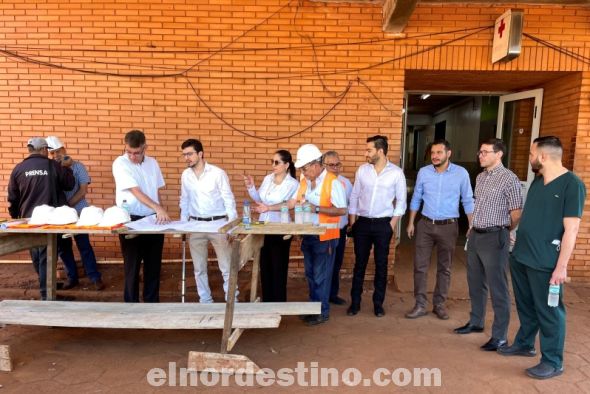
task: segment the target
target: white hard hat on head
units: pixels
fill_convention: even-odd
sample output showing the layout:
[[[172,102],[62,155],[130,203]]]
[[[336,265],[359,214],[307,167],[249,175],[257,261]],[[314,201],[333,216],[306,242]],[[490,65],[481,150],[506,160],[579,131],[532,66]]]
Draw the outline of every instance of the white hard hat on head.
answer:
[[[99,224],[103,217],[104,212],[102,208],[94,206],[89,206],[82,209],[79,220],[76,224],[78,226],[95,226]]]
[[[47,145],[49,151],[54,151],[64,147],[64,145],[60,139],[56,136],[50,136],[46,138]]]
[[[296,160],[295,164],[295,168],[300,168],[313,161],[318,160],[322,157],[322,154],[315,144],[305,144],[300,147],[297,152]]]
[[[32,225],[39,225],[48,224],[51,213],[56,209],[51,206],[44,204],[34,208],[32,213],[31,218],[28,223]]]
[[[73,208],[65,205],[54,209],[49,216],[48,224],[55,225],[64,225],[69,224],[76,223],[78,219],[78,215],[76,210]]]

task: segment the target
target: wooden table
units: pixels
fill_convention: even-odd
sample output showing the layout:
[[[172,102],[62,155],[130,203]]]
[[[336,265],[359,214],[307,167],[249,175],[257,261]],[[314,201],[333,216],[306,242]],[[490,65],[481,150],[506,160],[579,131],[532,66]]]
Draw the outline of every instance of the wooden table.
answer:
[[[260,251],[266,234],[321,235],[326,229],[320,226],[276,223],[255,224],[249,229],[244,229],[237,220],[222,227],[218,232],[230,234],[232,247],[227,300],[224,306],[218,304],[214,307],[203,304],[147,304],[143,305],[118,303],[92,308],[97,303],[56,303],[56,311],[51,312],[35,301],[1,301],[0,306],[0,323],[39,325],[65,325],[71,327],[92,327],[129,328],[218,328],[223,328],[220,353],[189,352],[189,368],[197,370],[218,371],[224,368],[238,369],[253,364],[246,356],[228,355],[246,328],[278,327],[281,315],[298,314],[319,314],[321,304],[316,302],[282,303],[259,303],[257,293],[260,265]],[[47,300],[55,301],[56,295],[57,237],[61,234],[97,234],[106,235],[159,233],[187,235],[191,232],[168,231],[156,232],[135,231],[124,228],[109,230],[100,229],[41,228],[10,228],[0,231],[0,255],[40,246],[47,245]],[[252,259],[250,303],[238,305],[238,319],[234,319],[236,310],[235,300],[239,271]],[[172,322],[156,327],[150,326],[146,319],[153,321],[153,315],[159,311],[176,317]],[[83,321],[78,319],[63,319],[63,313],[80,315],[86,309],[89,315]],[[102,313],[100,323],[92,324],[98,313]],[[131,323],[124,323],[125,319],[133,316]],[[221,319],[224,327],[220,327]],[[224,308],[222,315],[220,308]]]

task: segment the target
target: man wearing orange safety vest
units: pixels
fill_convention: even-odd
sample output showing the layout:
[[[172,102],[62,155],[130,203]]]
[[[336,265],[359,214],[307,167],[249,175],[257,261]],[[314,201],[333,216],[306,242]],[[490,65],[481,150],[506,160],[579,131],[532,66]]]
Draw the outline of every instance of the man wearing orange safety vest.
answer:
[[[301,170],[303,176],[296,194],[289,204],[291,208],[297,203],[305,202],[311,205],[314,224],[326,227],[326,233],[320,236],[314,235],[304,235],[301,247],[304,257],[305,275],[308,281],[310,301],[321,302],[321,315],[311,315],[302,317],[307,325],[316,325],[326,322],[329,318],[329,299],[331,282],[335,253],[339,237],[339,217],[347,214],[347,206],[346,193],[342,184],[335,175],[325,170],[321,164],[322,153],[314,144],[305,144],[298,148],[295,167]]]

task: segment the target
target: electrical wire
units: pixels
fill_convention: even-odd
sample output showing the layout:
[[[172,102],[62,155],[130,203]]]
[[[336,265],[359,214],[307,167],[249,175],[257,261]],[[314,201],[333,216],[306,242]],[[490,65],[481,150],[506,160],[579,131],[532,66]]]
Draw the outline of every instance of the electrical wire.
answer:
[[[539,38],[527,33],[523,33],[523,37],[524,36],[539,44],[540,44],[556,51],[561,54],[571,57],[581,62],[586,64],[590,64],[590,58],[587,57],[575,52],[574,51],[550,42]]]

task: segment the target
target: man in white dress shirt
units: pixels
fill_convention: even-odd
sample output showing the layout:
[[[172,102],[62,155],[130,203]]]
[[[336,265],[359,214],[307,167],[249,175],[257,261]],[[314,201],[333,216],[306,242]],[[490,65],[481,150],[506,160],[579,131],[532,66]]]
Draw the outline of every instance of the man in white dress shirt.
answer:
[[[385,313],[383,307],[387,282],[387,265],[391,240],[398,222],[405,212],[407,203],[406,181],[402,170],[387,159],[388,145],[386,136],[377,135],[366,139],[367,145],[366,156],[368,163],[360,166],[356,173],[353,189],[350,199],[349,209],[351,229],[354,239],[355,263],[351,293],[351,304],[346,313],[351,316],[356,315],[360,310],[365,272],[372,247],[374,248],[375,269],[373,301],[375,316],[382,317]]]
[[[202,143],[196,139],[187,139],[181,146],[183,156],[187,164],[188,168],[183,171],[181,178],[181,191],[180,202],[181,220],[192,220],[210,222],[219,222],[220,226],[226,221],[231,221],[237,218],[236,206],[227,175],[222,169],[205,161]],[[213,303],[209,285],[207,268],[208,252],[207,246],[209,241],[213,244],[218,261],[218,265],[223,277],[223,288],[227,300],[231,255],[231,249],[226,234],[208,233],[195,233],[190,236],[189,242],[198,294],[201,303]]]
[[[157,222],[162,223],[169,221],[169,215],[161,204],[160,188],[164,187],[165,183],[157,161],[145,154],[147,146],[144,133],[139,130],[131,130],[125,136],[125,153],[113,161],[112,170],[116,187],[116,206],[123,207],[124,201],[129,208],[129,213],[132,220],[137,220],[155,213]],[[162,252],[164,240],[164,234],[144,234],[129,239],[124,235],[119,236],[124,261],[125,281],[124,302],[139,302],[139,275],[142,259],[144,264],[143,271],[143,302],[159,302],[159,288]]]

